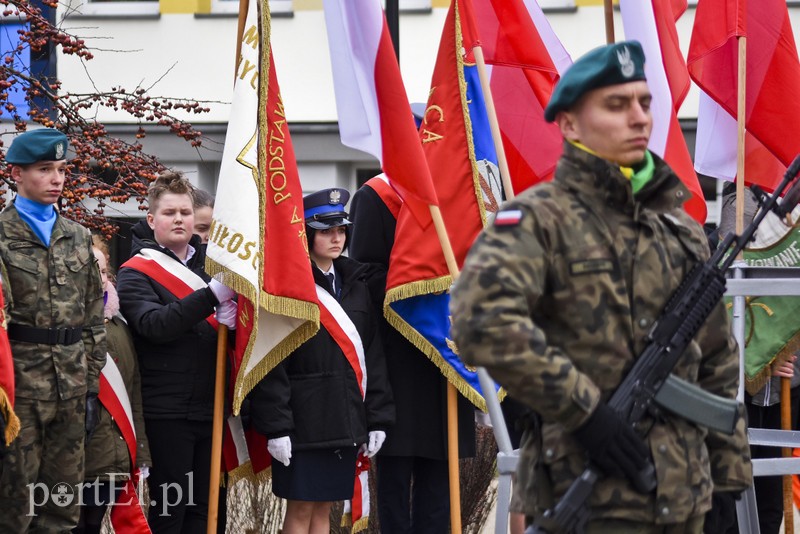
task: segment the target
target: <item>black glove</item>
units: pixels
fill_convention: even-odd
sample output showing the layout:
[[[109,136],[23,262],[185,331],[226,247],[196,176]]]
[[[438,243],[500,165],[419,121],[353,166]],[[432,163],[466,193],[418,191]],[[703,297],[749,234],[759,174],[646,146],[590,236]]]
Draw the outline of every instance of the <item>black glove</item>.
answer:
[[[605,404],[601,403],[584,424],[573,432],[574,436],[586,451],[592,463],[608,476],[626,478],[635,484],[641,473],[649,464],[649,451],[643,440],[636,433],[631,426],[624,422],[617,413]]]
[[[95,431],[100,419],[100,407],[97,393],[89,392],[86,396],[85,426],[86,434],[86,443],[90,440]]]
[[[705,534],[716,534],[722,532],[727,532],[729,528],[733,526],[736,520],[736,502],[740,496],[740,492],[714,492],[712,495],[712,508],[706,513],[704,526],[703,530]]]

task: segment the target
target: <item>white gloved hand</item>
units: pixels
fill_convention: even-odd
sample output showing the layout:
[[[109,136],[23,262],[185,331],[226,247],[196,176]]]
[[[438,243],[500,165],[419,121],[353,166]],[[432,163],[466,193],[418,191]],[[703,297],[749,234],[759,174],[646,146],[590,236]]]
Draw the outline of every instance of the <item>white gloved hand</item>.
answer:
[[[384,442],[386,437],[386,432],[377,430],[375,431],[370,431],[368,435],[368,441],[365,455],[367,458],[371,458],[377,454],[381,448]]]
[[[291,441],[289,436],[286,436],[278,438],[270,439],[268,442],[268,451],[276,460],[288,467],[290,463],[291,453]]]
[[[213,278],[208,285],[217,299],[219,303],[221,303],[232,299],[237,295],[234,291],[225,285]]]
[[[237,316],[237,303],[232,300],[227,300],[217,306],[215,316],[218,322],[232,330],[236,328]]]
[[[139,468],[140,479],[143,480],[147,479],[149,476],[149,466],[143,465]]]

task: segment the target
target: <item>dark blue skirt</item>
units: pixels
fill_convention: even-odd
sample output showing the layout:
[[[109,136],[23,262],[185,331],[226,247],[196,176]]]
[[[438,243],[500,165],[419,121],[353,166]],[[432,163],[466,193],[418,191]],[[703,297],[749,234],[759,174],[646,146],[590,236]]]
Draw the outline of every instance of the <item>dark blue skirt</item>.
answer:
[[[318,502],[338,501],[351,499],[353,495],[356,468],[357,446],[342,448],[293,451],[288,467],[272,458],[272,491],[276,496],[290,500]]]

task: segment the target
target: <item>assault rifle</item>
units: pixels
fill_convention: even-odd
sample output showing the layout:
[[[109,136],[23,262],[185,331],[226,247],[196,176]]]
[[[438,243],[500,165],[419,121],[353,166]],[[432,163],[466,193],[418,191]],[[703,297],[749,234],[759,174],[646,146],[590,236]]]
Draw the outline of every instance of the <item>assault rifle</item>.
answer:
[[[772,195],[756,190],[762,202],[760,211],[740,236],[730,233],[726,236],[708,261],[696,265],[673,294],[661,315],[648,334],[646,347],[607,404],[635,429],[647,413],[656,416],[664,409],[696,423],[715,430],[732,434],[736,425],[738,402],[713,395],[671,374],[687,347],[724,294],[726,285],[725,272],[750,241],[762,220],[771,210],[781,217],[791,212],[800,200],[800,181],[794,181],[800,169],[800,154],[788,168],[781,182]],[[590,463],[580,477],[573,482],[559,502],[526,530],[526,534],[560,533],[581,534],[590,515],[588,500],[600,475]],[[642,493],[650,493],[656,486],[655,469],[651,463],[632,484]],[[793,184],[781,202],[777,199]]]

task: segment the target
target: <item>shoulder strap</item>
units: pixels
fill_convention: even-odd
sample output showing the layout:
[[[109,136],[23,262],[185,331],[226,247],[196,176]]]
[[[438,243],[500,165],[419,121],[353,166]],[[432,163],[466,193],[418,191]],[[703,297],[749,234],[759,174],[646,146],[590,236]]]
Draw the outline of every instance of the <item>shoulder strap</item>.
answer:
[[[385,174],[381,174],[368,180],[365,184],[375,191],[396,219],[398,216],[403,203],[402,199],[392,187],[388,179]]]

